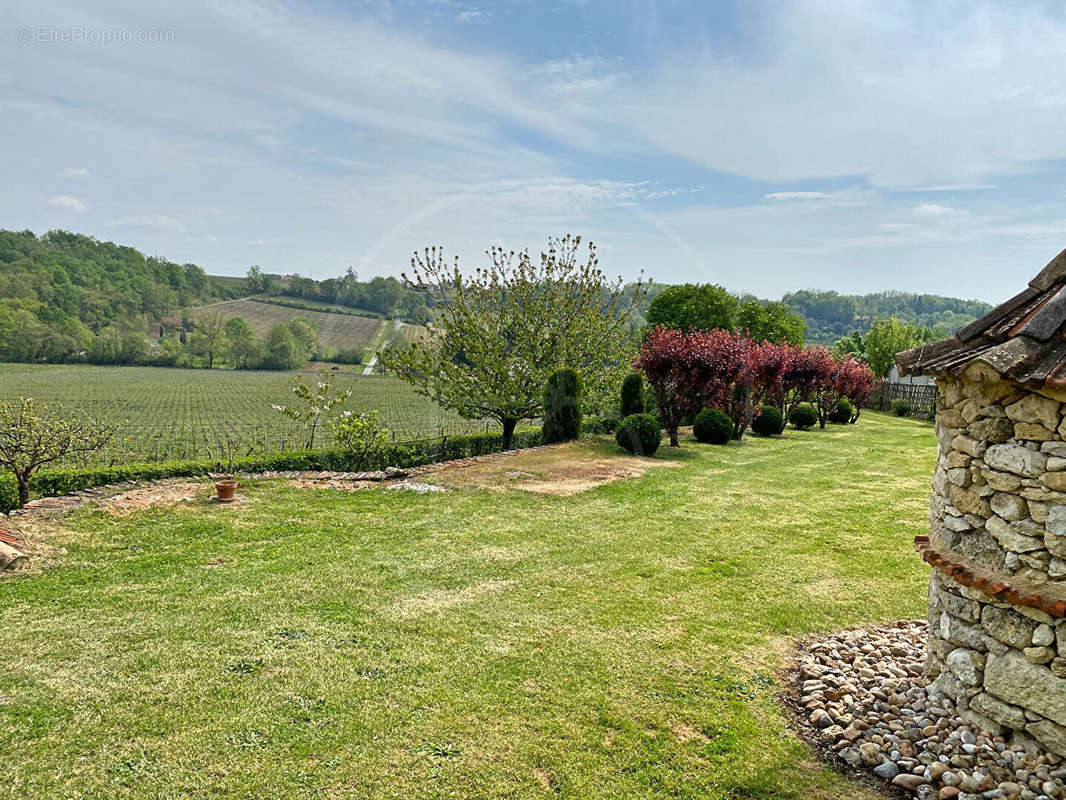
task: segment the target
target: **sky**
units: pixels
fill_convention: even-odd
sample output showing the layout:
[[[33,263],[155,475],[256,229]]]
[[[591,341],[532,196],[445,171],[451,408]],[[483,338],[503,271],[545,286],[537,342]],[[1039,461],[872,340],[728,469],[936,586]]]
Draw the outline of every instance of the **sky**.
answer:
[[[401,273],[414,250],[439,244],[473,270],[492,244],[537,252],[550,236],[576,232],[598,244],[601,266],[610,276],[715,283],[768,298],[805,287],[860,292],[895,289],[1000,301],[1014,294],[1066,244],[1066,11],[1061,3],[651,0],[357,0],[295,4],[252,0],[200,3],[4,1],[0,35],[0,228],[75,230],[224,275],[243,275],[253,263],[270,272],[327,278],[352,266],[363,278]]]

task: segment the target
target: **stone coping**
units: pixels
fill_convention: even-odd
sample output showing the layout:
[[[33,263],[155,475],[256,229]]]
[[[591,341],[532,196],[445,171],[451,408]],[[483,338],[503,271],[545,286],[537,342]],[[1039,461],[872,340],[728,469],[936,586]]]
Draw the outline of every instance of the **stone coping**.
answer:
[[[945,548],[937,549],[928,535],[915,536],[914,548],[926,562],[963,586],[972,586],[992,597],[1001,599],[1014,605],[1037,608],[1054,617],[1066,618],[1066,589],[1054,586],[1036,586],[1021,580],[1013,579],[1008,583],[985,566]]]

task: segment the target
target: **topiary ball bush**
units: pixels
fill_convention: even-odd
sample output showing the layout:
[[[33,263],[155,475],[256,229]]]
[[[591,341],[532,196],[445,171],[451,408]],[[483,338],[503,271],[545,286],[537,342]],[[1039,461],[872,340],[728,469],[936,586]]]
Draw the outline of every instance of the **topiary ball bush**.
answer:
[[[836,407],[830,415],[829,421],[836,424],[845,424],[850,423],[854,409],[850,401],[846,398],[841,397],[838,401]]]
[[[810,403],[799,403],[792,411],[789,418],[791,423],[797,428],[802,430],[811,428],[819,421],[817,412]]]
[[[734,423],[728,415],[717,409],[708,409],[699,413],[696,417],[693,424],[693,431],[696,439],[701,442],[715,444],[726,444],[732,439],[734,430]]]
[[[627,416],[620,421],[615,432],[615,440],[621,448],[632,454],[642,456],[650,456],[655,453],[660,444],[662,436],[658,421],[650,414],[642,413]]]
[[[911,406],[908,400],[901,398],[897,398],[891,401],[891,411],[895,416],[900,417],[909,415],[911,411]]]
[[[781,434],[785,426],[783,415],[776,407],[768,405],[763,405],[758,415],[751,424],[751,428],[754,433],[761,436],[771,436]]]
[[[621,404],[620,408],[622,417],[645,413],[647,409],[645,401],[645,387],[643,377],[640,373],[632,372],[623,381],[620,398]]]

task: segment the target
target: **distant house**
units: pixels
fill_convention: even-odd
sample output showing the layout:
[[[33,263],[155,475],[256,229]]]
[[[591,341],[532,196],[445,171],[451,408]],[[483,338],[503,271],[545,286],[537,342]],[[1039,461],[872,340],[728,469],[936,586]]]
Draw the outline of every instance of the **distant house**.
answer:
[[[150,332],[150,336],[154,339],[160,339],[170,335],[177,335],[180,340],[184,343],[186,330],[182,318],[178,317],[164,317],[159,322],[158,327],[153,326]]]
[[[927,385],[931,386],[935,384],[935,380],[932,376],[924,375],[910,375],[902,377],[897,366],[894,363],[887,376],[886,380],[888,383],[908,385],[923,386]]]

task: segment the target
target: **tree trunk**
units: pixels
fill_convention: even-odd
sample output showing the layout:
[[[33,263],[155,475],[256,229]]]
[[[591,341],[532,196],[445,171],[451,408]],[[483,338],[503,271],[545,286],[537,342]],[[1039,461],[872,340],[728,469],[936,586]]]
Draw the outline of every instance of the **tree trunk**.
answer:
[[[16,474],[16,478],[18,490],[18,507],[20,508],[24,506],[29,500],[28,475],[22,474]]]
[[[678,429],[677,425],[670,425],[668,429],[670,444],[671,447],[679,447]]]
[[[28,561],[28,557],[21,552],[3,542],[0,542],[0,569],[14,569],[19,567]]]
[[[506,418],[501,421],[503,428],[503,434],[502,451],[511,450],[513,445],[513,436],[518,420],[514,418]]]

